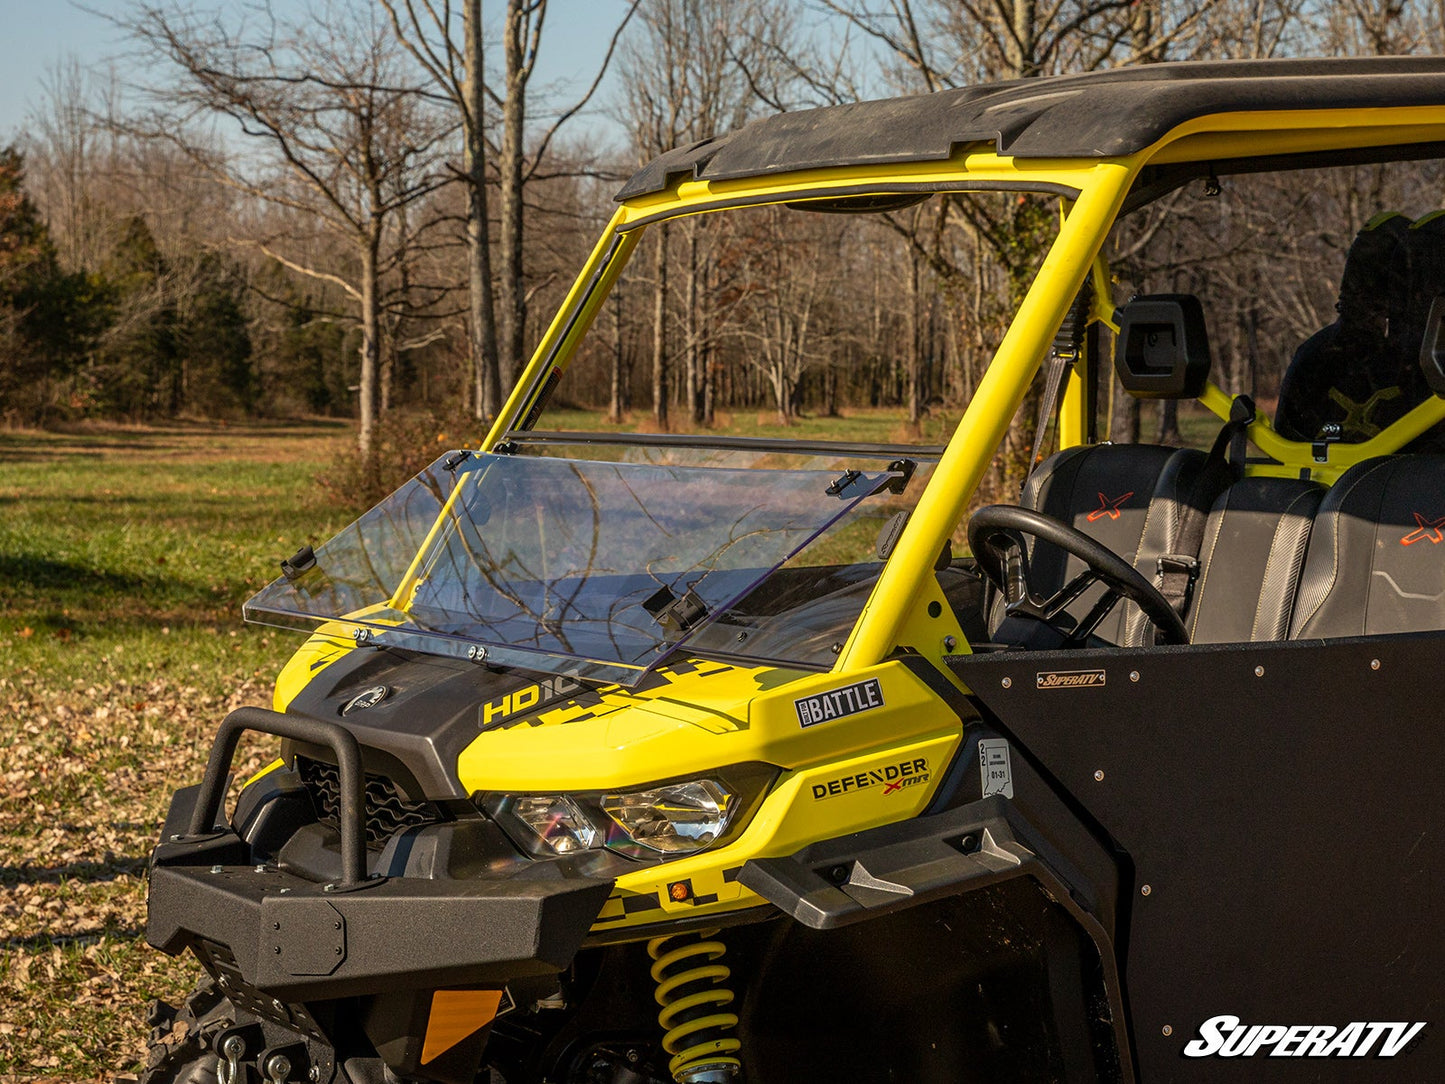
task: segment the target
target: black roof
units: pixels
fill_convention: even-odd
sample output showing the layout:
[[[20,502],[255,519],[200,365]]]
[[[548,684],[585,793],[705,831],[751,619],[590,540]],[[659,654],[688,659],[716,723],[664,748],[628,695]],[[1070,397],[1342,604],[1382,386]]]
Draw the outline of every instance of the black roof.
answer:
[[[1192,118],[1224,112],[1294,109],[1375,108],[1445,104],[1445,57],[1189,62],[1141,66],[1083,74],[1014,81],[910,97],[847,104],[768,116],[731,133],[666,152],[641,169],[618,191],[618,201],[663,190],[681,177],[716,180],[761,176],[799,169],[944,160],[963,144],[993,141],[1001,153],[1023,158],[1097,158],[1136,153]]]

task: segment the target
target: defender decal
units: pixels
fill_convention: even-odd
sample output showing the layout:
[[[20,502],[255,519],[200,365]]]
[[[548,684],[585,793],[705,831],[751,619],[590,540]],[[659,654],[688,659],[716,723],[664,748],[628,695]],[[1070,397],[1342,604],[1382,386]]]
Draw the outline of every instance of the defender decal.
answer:
[[[1069,689],[1103,687],[1106,683],[1106,671],[1100,670],[1091,670],[1038,672],[1036,676],[1036,688],[1041,689]]]
[[[1352,1022],[1340,1028],[1329,1025],[1244,1025],[1237,1016],[1221,1015],[1209,1019],[1200,1026],[1198,1037],[1185,1045],[1183,1052],[1186,1057],[1250,1057],[1258,1055],[1282,1057],[1393,1057],[1408,1047],[1425,1027],[1426,1022]]]
[[[883,767],[842,776],[812,786],[812,798],[817,801],[881,786],[885,796],[906,788],[926,783],[931,775],[927,758],[914,758]]]
[[[800,726],[805,728],[820,723],[846,717],[884,706],[880,683],[876,678],[795,700],[794,703]]]

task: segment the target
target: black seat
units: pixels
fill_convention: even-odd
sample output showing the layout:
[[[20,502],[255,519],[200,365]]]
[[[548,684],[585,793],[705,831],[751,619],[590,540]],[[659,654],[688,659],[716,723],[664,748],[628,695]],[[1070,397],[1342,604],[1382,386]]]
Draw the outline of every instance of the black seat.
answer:
[[[1208,457],[1201,451],[1155,445],[1108,444],[1070,448],[1051,457],[1032,472],[1019,504],[1046,514],[1085,533],[1129,561],[1152,583],[1160,556],[1172,552],[1182,509],[1194,500],[1213,498],[1213,494],[1196,495],[1197,481]],[[1052,594],[1085,568],[1079,560],[1045,544],[1035,544],[1030,553],[1030,585],[1036,593]],[[1133,602],[1120,604],[1097,628],[1095,635],[1112,644],[1143,643],[1147,622]],[[1097,584],[1069,609],[1077,615],[1086,614],[1104,590]]]
[[[1323,486],[1304,480],[1253,476],[1234,482],[1216,499],[1207,520],[1199,555],[1200,571],[1185,621],[1192,643],[1228,643],[1286,639],[1315,511],[1326,493]]]
[[[1370,459],[1348,470],[1325,495],[1316,514],[1291,627],[1291,639],[1326,638],[1445,629],[1445,455],[1402,455]]]
[[[1337,439],[1350,444],[1368,440],[1430,396],[1430,391],[1419,363],[1421,343],[1433,300],[1445,291],[1445,213],[1437,212],[1412,223],[1400,213],[1378,214],[1357,234],[1346,257],[1337,304],[1338,318],[1299,346],[1282,381],[1275,425],[1282,435],[1295,440]],[[1445,433],[1430,431],[1411,447],[1419,451],[1445,451]]]

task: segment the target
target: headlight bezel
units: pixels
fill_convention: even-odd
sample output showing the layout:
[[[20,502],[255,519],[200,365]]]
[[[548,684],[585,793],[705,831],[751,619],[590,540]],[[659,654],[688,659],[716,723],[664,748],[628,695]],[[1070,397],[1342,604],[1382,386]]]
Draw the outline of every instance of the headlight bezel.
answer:
[[[746,828],[781,771],[775,766],[757,762],[746,762],[708,771],[603,790],[570,791],[548,790],[478,792],[473,804],[498,825],[520,851],[542,861],[588,854],[614,853],[648,865],[691,857],[733,842]],[[727,795],[728,808],[724,823],[715,837],[694,847],[661,848],[633,837],[621,821],[607,811],[606,801],[618,802],[691,785],[710,786]],[[593,845],[557,851],[538,830],[517,812],[520,803],[569,804],[580,816],[576,827],[592,834]]]

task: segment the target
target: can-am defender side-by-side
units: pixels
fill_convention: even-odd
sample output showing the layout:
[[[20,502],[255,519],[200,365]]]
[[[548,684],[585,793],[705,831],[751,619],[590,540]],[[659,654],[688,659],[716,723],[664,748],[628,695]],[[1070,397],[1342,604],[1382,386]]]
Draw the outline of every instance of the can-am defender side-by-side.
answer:
[[[331,541],[291,556],[245,616],[311,634],[278,678],[273,709],[241,708],[222,723],[201,784],[177,792],[150,864],[148,941],[198,958],[206,976],[183,1007],[155,1006],[149,1082],[701,1084],[825,1081],[1430,1080],[1445,1076],[1440,854],[1445,822],[1436,787],[1445,752],[1436,688],[1445,641],[1445,331],[1445,219],[1415,205],[1347,227],[1338,319],[1309,339],[1263,347],[1292,361],[1273,417],[1213,378],[1209,299],[1167,291],[1115,298],[1106,247],[1117,220],[1161,210],[1187,184],[1210,191],[1292,171],[1408,168],[1438,195],[1445,148],[1445,61],[1392,59],[1161,65],[784,114],[658,158],[624,185],[615,214],[484,445],[447,454]],[[823,211],[884,213],[959,191],[1045,201],[1056,232],[956,430],[942,447],[547,429],[549,403],[644,232],[685,215],[700,223]],[[1131,395],[1195,400],[1218,418],[1211,450],[1098,441],[1111,367]],[[1037,463],[1017,503],[965,512],[1035,380],[1060,450]],[[223,808],[231,759],[243,731],[280,736],[283,756]]]

